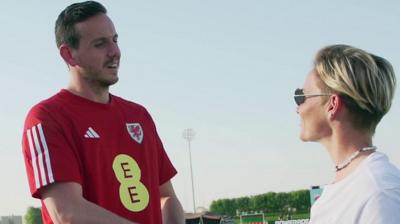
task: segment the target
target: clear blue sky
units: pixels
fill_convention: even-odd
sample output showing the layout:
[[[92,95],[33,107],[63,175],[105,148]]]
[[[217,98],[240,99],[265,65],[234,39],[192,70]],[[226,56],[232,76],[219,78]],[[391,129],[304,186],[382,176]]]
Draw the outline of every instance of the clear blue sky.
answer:
[[[100,1],[106,6],[120,36],[119,41],[123,56],[120,71],[120,81],[110,90],[115,94],[146,106],[153,116],[166,149],[179,172],[173,181],[177,193],[186,210],[192,209],[189,164],[187,146],[182,137],[182,131],[190,126],[197,134],[192,144],[193,167],[197,205],[208,207],[213,199],[244,196],[274,191],[290,191],[330,182],[333,176],[333,165],[323,147],[314,143],[302,143],[298,138],[300,123],[292,97],[294,88],[302,86],[305,77],[311,68],[314,55],[318,49],[329,44],[342,43],[356,46],[386,58],[394,65],[396,72],[400,73],[400,32],[398,28],[400,20],[400,2],[395,0],[379,1],[366,0],[308,1],[273,1],[251,0],[241,1],[221,0],[141,1]],[[23,215],[29,205],[39,205],[38,201],[30,198],[20,145],[24,118],[30,107],[65,87],[68,81],[68,72],[56,49],[53,32],[56,16],[73,1],[20,1],[4,0],[1,5],[2,11],[0,15],[2,54],[0,62],[2,86],[0,92],[2,98],[0,130],[0,216],[12,214]],[[399,133],[400,125],[400,92],[397,91],[392,109],[378,127],[374,142],[396,165],[400,165]]]

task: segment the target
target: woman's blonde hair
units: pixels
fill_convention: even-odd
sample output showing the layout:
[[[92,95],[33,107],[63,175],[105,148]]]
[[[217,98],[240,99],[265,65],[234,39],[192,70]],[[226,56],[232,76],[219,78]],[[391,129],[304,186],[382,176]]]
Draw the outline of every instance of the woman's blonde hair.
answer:
[[[316,72],[324,85],[326,90],[339,95],[343,100],[346,107],[350,113],[350,120],[356,128],[363,131],[367,131],[373,134],[377,125],[381,119],[390,109],[396,86],[396,79],[392,65],[385,59],[354,47],[345,45],[332,45],[322,49],[317,53],[314,64]]]

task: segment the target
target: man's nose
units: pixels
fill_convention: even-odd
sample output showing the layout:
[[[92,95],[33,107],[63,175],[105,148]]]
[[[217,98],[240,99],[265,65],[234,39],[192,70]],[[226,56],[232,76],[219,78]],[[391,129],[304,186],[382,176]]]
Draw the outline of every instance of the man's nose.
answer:
[[[112,43],[109,49],[108,56],[113,57],[120,57],[121,53],[119,47],[117,43],[113,43],[113,45]]]

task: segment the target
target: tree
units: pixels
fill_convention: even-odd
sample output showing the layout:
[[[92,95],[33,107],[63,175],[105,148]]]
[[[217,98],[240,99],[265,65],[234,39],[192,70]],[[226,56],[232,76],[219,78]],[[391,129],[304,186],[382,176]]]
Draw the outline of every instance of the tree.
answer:
[[[289,201],[290,207],[295,208],[300,211],[308,211],[310,207],[310,196],[309,190],[300,190],[298,191],[294,191],[289,193],[290,197],[289,196]]]
[[[243,212],[258,211],[263,211],[279,213],[283,213],[288,212],[289,208],[293,211],[309,212],[310,208],[310,203],[309,190],[297,190],[299,191],[285,192],[270,192],[263,194],[248,197],[244,197],[229,199],[222,199],[216,200],[212,202],[210,207],[210,211],[223,215],[234,215],[236,210]]]
[[[256,211],[267,210],[268,201],[267,194],[263,194],[259,195],[253,196],[252,200],[253,202],[253,209]]]
[[[210,208],[210,211],[217,214],[221,214],[228,215],[232,216],[235,215],[235,210],[237,206],[235,204],[235,199],[218,199],[220,200],[212,201]]]
[[[26,224],[43,224],[41,213],[41,208],[29,207],[28,207],[27,211],[24,217],[25,221]]]
[[[234,200],[235,202],[236,208],[240,210],[241,211],[250,211],[252,209],[251,206],[251,199],[248,197],[242,197],[238,198]],[[234,210],[235,212],[235,208],[231,208],[233,212]]]

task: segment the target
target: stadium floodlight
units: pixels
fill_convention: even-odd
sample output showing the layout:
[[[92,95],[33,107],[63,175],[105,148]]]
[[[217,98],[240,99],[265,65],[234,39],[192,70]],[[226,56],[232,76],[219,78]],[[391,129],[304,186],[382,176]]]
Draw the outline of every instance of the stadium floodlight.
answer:
[[[183,131],[183,135],[182,135],[185,140],[187,140],[188,144],[189,157],[190,167],[191,176],[192,192],[193,209],[193,213],[195,213],[196,212],[195,207],[196,209],[195,200],[194,182],[193,177],[192,161],[191,150],[191,144],[190,144],[193,139],[195,135],[195,133],[193,129],[188,128]]]

